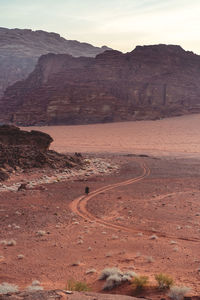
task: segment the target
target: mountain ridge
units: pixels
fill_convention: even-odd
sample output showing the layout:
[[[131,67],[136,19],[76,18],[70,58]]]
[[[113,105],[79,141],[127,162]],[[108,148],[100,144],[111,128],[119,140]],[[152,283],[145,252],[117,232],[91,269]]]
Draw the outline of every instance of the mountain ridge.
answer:
[[[99,47],[95,47],[87,43],[83,43],[73,40],[67,40],[56,33],[39,30],[34,31],[30,29],[11,29],[0,27],[0,67],[1,71],[0,78],[0,98],[8,86],[15,83],[16,81],[24,79],[32,72],[40,56],[49,53],[66,53],[75,56],[75,57],[84,56],[94,57],[99,53],[111,48],[105,46]]]
[[[35,69],[26,80],[17,83],[6,90],[5,95],[0,104],[1,111],[0,116],[0,122],[12,122],[18,125],[48,125],[71,124],[84,124],[121,121],[128,121],[148,119],[155,119],[191,113],[200,112],[200,56],[188,51],[183,50],[180,46],[159,44],[148,46],[138,46],[132,51],[125,54],[115,50],[108,50],[98,55],[94,58],[74,57],[63,54],[48,54],[40,57]]]

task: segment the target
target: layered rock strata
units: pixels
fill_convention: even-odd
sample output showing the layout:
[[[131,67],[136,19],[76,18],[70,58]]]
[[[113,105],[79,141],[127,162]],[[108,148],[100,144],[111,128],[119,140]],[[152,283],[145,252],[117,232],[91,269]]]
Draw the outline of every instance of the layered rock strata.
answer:
[[[120,121],[127,121],[147,119],[154,119],[192,113],[200,112],[200,57],[191,52],[184,51],[180,46],[168,45],[155,45],[153,46],[139,46],[131,52],[126,54],[116,51],[106,51],[95,58],[77,58],[67,55],[61,55],[49,54],[41,57],[33,73],[25,80],[17,83],[6,90],[5,95],[0,104],[0,123],[13,123],[21,125],[66,124],[83,124]]]
[[[50,143],[54,140],[47,134],[42,132],[36,131],[27,132],[20,129],[14,126],[0,126],[0,181],[8,179],[11,174],[16,171],[22,172],[29,169],[38,168],[45,168],[45,167],[57,169],[67,168],[78,167],[82,164],[82,159],[81,155],[77,154],[73,156],[66,155],[58,153],[49,149]]]
[[[34,68],[39,57],[44,54],[51,53],[65,53],[70,54],[76,57],[83,56],[89,56],[93,57],[109,48],[105,46],[101,48],[93,46],[87,43],[83,43],[73,40],[67,40],[63,38],[58,34],[54,33],[49,33],[41,30],[33,31],[29,29],[16,29],[0,28],[0,98],[3,94],[3,93],[8,86],[19,80],[26,78],[30,72],[32,72]]]

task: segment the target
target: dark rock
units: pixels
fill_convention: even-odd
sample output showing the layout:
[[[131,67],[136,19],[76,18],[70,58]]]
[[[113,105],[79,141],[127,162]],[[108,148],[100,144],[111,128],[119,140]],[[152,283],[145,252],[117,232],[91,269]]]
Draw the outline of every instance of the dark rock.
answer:
[[[95,58],[74,57],[63,54],[49,54],[41,57],[34,71],[26,80],[19,82],[7,89],[0,105],[0,123],[13,123],[21,125],[66,124],[78,124],[101,123],[117,121],[127,121],[148,119],[155,120],[160,118],[200,112],[200,57],[191,52],[184,51],[180,46],[168,45],[157,45],[153,46],[138,46],[134,51],[124,54],[118,51],[106,51]]]
[[[18,188],[18,191],[25,190],[26,190],[27,186],[27,184],[26,183],[22,183]]]
[[[71,156],[58,153],[49,149],[50,144],[53,140],[49,135],[42,132],[37,131],[33,131],[29,132],[21,130],[14,126],[5,125],[7,126],[0,126],[0,182],[9,178],[9,174],[18,169],[22,170],[26,170],[36,168],[43,168],[47,167],[57,169],[70,168],[82,165],[82,157],[75,155],[76,156]],[[25,188],[23,183],[19,189],[21,190]]]
[[[0,170],[0,181],[4,181],[8,179],[9,177],[9,176],[6,172],[1,169]]]
[[[46,151],[48,150],[50,145],[53,140],[48,134],[38,131],[32,130],[31,132],[20,130],[21,129],[15,126],[3,125],[1,126],[0,127],[0,143],[7,145],[31,145],[35,146],[41,151]]]

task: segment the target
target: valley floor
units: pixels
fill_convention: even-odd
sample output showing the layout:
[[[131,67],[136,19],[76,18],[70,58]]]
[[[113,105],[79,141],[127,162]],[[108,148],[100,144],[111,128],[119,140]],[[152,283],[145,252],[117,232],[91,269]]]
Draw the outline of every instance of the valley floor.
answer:
[[[35,186],[27,190],[16,192],[9,191],[0,193],[0,215],[1,221],[0,244],[0,282],[8,282],[16,284],[22,289],[31,284],[32,280],[38,279],[45,289],[66,288],[67,280],[72,279],[88,282],[94,292],[100,292],[103,283],[97,280],[100,272],[106,267],[117,267],[123,270],[131,270],[140,275],[149,275],[151,285],[155,285],[154,275],[161,272],[166,273],[173,277],[177,285],[182,285],[190,287],[193,295],[200,295],[199,281],[200,277],[200,256],[199,252],[200,234],[200,159],[168,156],[148,157],[123,154],[97,154],[101,158],[110,160],[121,167],[108,174],[91,175],[86,177]],[[16,245],[8,246],[3,241],[16,240]],[[90,187],[90,194],[86,198],[84,191],[86,185]],[[116,291],[122,293],[131,294],[130,286],[126,290]],[[149,297],[153,299],[160,299],[158,294],[152,296],[150,291]],[[24,255],[21,259],[17,255]]]

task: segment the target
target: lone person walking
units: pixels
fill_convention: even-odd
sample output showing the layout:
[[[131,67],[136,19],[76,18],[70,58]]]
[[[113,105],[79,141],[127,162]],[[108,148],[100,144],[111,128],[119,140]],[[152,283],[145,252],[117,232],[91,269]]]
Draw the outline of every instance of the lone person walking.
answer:
[[[89,187],[87,185],[85,188],[85,194],[88,195],[89,193]]]

